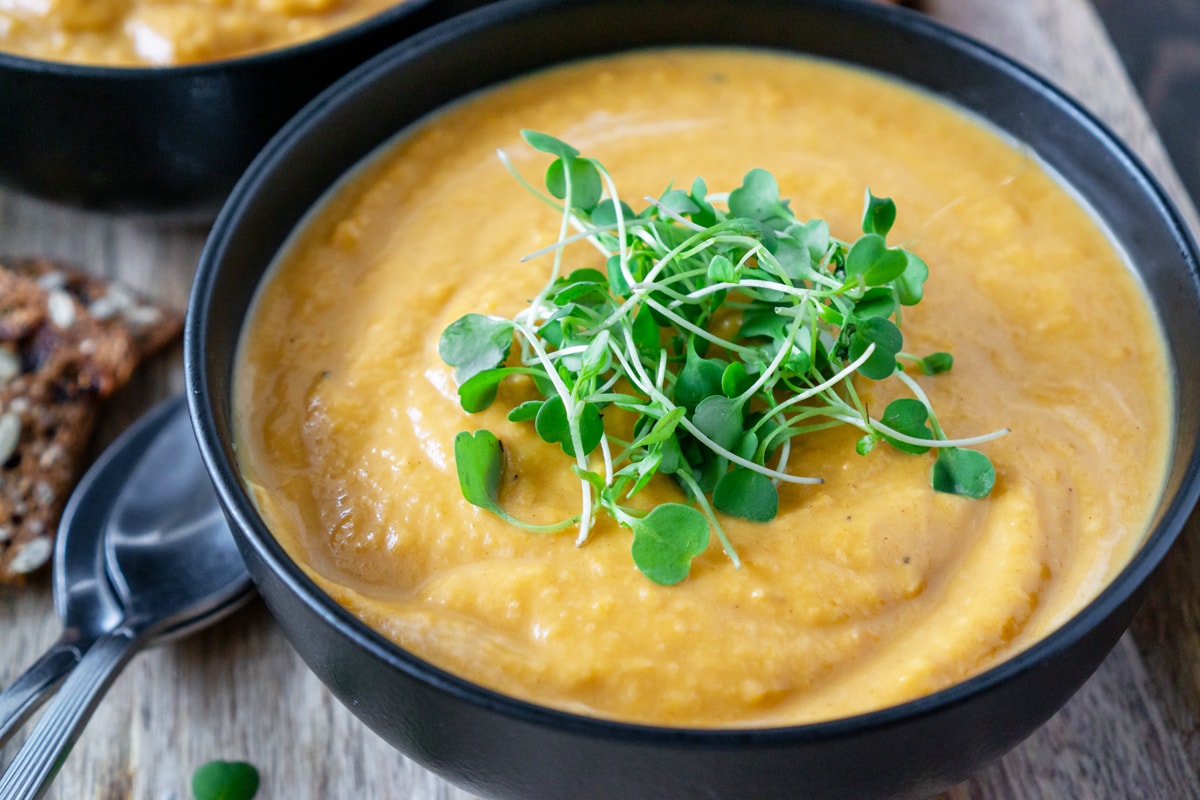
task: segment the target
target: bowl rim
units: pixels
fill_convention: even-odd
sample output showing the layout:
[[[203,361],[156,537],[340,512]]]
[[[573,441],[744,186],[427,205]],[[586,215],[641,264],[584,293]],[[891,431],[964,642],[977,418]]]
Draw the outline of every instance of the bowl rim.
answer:
[[[147,64],[114,65],[46,59],[0,50],[0,70],[63,78],[84,78],[117,82],[152,80],[156,78],[195,78],[225,71],[269,66],[336,48],[348,40],[370,34],[442,0],[400,0],[397,3],[349,25],[320,36],[277,47],[208,60],[175,65]]]
[[[209,369],[203,355],[210,303],[227,232],[237,227],[242,213],[260,186],[264,174],[286,157],[293,142],[319,123],[328,110],[388,72],[475,29],[533,12],[570,5],[573,0],[499,0],[441,23],[376,56],[341,78],[307,105],[281,129],[251,165],[228,198],[213,227],[202,254],[190,298],[184,340],[188,404],[202,455],[227,513],[265,566],[310,610],[375,659],[436,690],[515,720],[592,737],[619,737],[626,741],[663,745],[690,743],[713,748],[754,746],[769,747],[845,737],[946,711],[1036,668],[1085,637],[1139,592],[1174,543],[1200,496],[1200,446],[1193,448],[1173,495],[1164,486],[1153,519],[1135,554],[1099,593],[1045,637],[986,670],[936,692],[889,707],[828,720],[780,726],[679,727],[625,721],[562,710],[500,693],[437,667],[365,625],[316,585],[270,534],[224,451],[213,410],[214,399],[209,390]],[[1049,80],[991,46],[910,9],[848,0],[810,0],[809,6],[826,7],[892,25],[905,35],[928,39],[961,52],[986,68],[1037,92],[1111,153],[1173,231],[1192,282],[1200,285],[1200,249],[1162,186],[1131,149],[1091,112]],[[1176,401],[1172,420],[1179,421],[1179,365],[1168,345]],[[1177,468],[1173,453],[1166,472]],[[961,101],[945,98],[949,104],[961,107]]]

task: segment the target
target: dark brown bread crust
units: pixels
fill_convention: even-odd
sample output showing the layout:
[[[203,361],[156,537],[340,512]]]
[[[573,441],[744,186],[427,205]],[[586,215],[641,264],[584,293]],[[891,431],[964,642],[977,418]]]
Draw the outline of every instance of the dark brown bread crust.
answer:
[[[0,260],[0,583],[11,583],[48,562],[59,517],[81,469],[101,400],[128,380],[139,361],[174,339],[183,324],[179,315],[146,303],[118,284],[111,284],[54,261],[33,258]]]

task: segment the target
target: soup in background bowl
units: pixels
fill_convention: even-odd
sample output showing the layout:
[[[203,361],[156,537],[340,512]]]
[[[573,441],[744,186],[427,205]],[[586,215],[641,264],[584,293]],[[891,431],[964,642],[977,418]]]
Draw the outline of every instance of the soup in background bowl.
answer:
[[[36,51],[0,45],[0,96],[5,97],[5,113],[0,118],[0,184],[36,197],[93,209],[209,223],[242,172],[271,136],[309,100],[356,65],[421,30],[481,4],[481,0],[403,0],[345,27],[299,42],[309,25],[300,26],[295,38],[265,51],[212,51],[223,33],[190,25],[178,34],[213,57],[166,58],[174,46],[145,32],[146,47],[165,58],[118,65],[117,46],[94,31],[66,29],[87,26],[82,22],[46,36],[54,45]],[[23,26],[2,17],[19,6],[37,14],[77,14],[115,27],[117,12],[135,5],[104,2],[0,4],[0,30],[16,37]],[[234,14],[242,5],[161,3],[137,8],[169,9],[206,7],[216,13]],[[93,49],[111,52],[112,58],[78,63],[68,60],[68,53]],[[282,10],[315,4],[282,2],[262,5]],[[124,41],[126,26],[122,24],[116,38]]]
[[[285,47],[324,36],[357,23],[406,0],[238,0],[222,3],[170,0],[52,0],[42,3],[15,3],[0,7],[0,51],[22,56],[60,62],[112,66],[166,66],[213,61]]]
[[[293,122],[250,171],[216,225],[197,276],[185,353],[199,441],[263,595],[306,661],[360,717],[406,753],[476,791],[495,796],[919,796],[945,786],[1016,743],[1060,706],[1117,640],[1143,584],[1195,501],[1195,381],[1174,366],[1196,354],[1195,249],[1159,192],[1121,146],[1068,101],[1008,62],[919,18],[846,4],[753,4],[746,29],[728,25],[725,3],[698,3],[688,23],[632,26],[643,4],[512,2],[461,19],[359,72]],[[436,357],[439,332],[464,313],[513,315],[546,279],[540,264],[512,262],[555,238],[556,222],[495,161],[497,145],[530,177],[551,159],[522,147],[518,129],[540,126],[605,163],[628,198],[704,177],[712,192],[733,189],[751,167],[772,169],[800,218],[825,217],[837,236],[855,237],[865,184],[897,201],[896,237],[931,266],[925,299],[903,321],[913,349],[954,351],[950,372],[920,379],[947,429],[964,436],[1008,425],[1013,433],[982,445],[998,473],[992,495],[983,501],[938,494],[929,487],[930,460],[886,449],[857,456],[854,434],[822,432],[800,458],[826,484],[780,490],[780,515],[773,523],[728,522],[741,570],[712,543],[678,586],[655,586],[630,563],[628,530],[600,522],[586,544],[516,531],[463,500],[450,456],[457,430],[495,429],[527,482],[500,498],[518,516],[551,506],[557,519],[578,496],[572,475],[527,479],[563,455],[490,409],[475,419],[458,408],[452,371]],[[640,45],[758,45],[844,61],[856,68],[759,52],[646,52],[552,70],[473,97],[435,115],[340,184],[344,175],[410,124],[475,90],[566,60]],[[1133,471],[1097,454],[1082,471],[1053,451],[1091,450],[1102,439],[1116,450],[1139,448]],[[802,145],[772,145],[768,121],[777,116]],[[825,130],[786,116],[800,109],[832,120]],[[420,80],[442,91],[417,97],[398,89]],[[668,97],[647,114],[639,91]],[[1028,535],[1039,516],[1052,534],[1042,541]],[[852,26],[854,44],[820,34]],[[1039,168],[1039,160],[1063,178],[1074,199]],[[903,79],[918,92],[863,72],[863,68]],[[649,491],[680,500],[665,480]],[[551,31],[588,31],[568,44]],[[959,107],[931,110],[931,93]],[[1010,264],[1036,262],[1024,279]]]

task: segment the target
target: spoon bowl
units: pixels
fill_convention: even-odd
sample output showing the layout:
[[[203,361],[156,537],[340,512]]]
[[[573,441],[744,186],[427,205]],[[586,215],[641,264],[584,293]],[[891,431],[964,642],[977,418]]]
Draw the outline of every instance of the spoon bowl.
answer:
[[[245,567],[209,484],[203,463],[199,458],[183,400],[171,401],[165,419],[125,482],[113,506],[104,542],[104,560],[109,578],[124,611],[123,626],[145,625],[150,635],[173,628],[176,636],[212,622],[248,596],[249,580]]]

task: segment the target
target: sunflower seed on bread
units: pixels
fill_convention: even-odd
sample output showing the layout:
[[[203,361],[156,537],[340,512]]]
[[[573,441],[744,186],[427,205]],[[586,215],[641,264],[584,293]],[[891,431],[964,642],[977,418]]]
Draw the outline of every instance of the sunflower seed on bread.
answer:
[[[13,583],[48,562],[58,522],[67,499],[82,470],[88,442],[95,427],[101,400],[128,381],[139,362],[171,341],[182,327],[181,315],[144,301],[125,287],[96,278],[70,266],[42,258],[0,259],[0,583]]]

